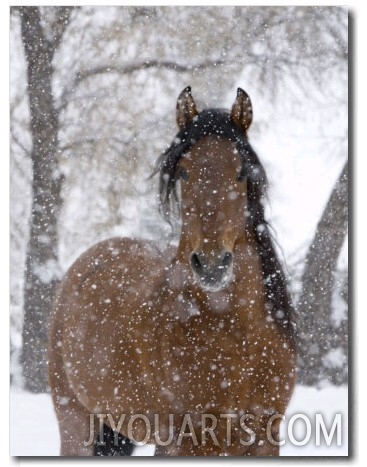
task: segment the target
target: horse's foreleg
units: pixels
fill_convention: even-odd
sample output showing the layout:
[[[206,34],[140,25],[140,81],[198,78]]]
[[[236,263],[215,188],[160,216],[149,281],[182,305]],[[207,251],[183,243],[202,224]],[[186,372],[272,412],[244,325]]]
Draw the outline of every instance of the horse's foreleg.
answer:
[[[262,415],[256,418],[251,428],[255,436],[253,443],[249,445],[245,452],[245,456],[257,456],[262,457],[275,456],[279,456],[279,441],[280,417],[275,417],[273,420],[272,417]]]
[[[177,447],[173,442],[171,445],[165,446],[160,445],[156,445],[155,452],[154,456],[161,457],[171,457],[179,455],[183,455],[179,453],[179,449]]]
[[[275,457],[279,456],[279,446],[274,445],[269,442],[270,441],[264,440],[258,440],[260,441],[255,441],[248,449],[245,454],[246,456],[250,456],[267,457],[271,456]]]
[[[110,427],[104,424],[103,429],[99,432],[95,446],[94,452],[94,456],[131,456],[134,450],[134,445],[131,440],[117,432],[113,431]]]
[[[55,410],[58,421],[60,436],[60,456],[93,456],[95,440],[97,436],[97,428],[92,427],[90,422],[91,418],[88,411],[77,399],[75,394],[69,385],[68,379],[64,368],[63,361],[58,342],[61,341],[60,330],[54,325],[50,336],[49,369],[49,381]]]
[[[63,396],[61,400],[64,406],[60,407],[55,404],[59,426],[61,446],[60,447],[60,456],[93,456],[94,452],[97,435],[97,427],[94,426],[94,420],[79,402],[73,397],[68,400],[67,396]]]

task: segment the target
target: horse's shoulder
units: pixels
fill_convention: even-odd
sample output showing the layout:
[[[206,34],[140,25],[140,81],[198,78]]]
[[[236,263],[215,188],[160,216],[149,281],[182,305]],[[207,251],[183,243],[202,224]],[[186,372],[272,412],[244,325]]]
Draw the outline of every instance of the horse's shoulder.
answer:
[[[160,269],[169,264],[175,253],[176,248],[172,247],[161,249],[157,243],[153,241],[123,237],[115,237],[107,239],[95,244],[85,251],[74,263],[70,268],[66,276],[79,278],[79,283],[92,275],[105,273],[112,274],[118,270],[128,270],[132,273],[144,270],[150,271],[154,274]]]
[[[90,253],[94,256],[101,256],[105,258],[113,258],[117,260],[131,258],[136,261],[142,260],[147,260],[151,259],[166,262],[171,260],[176,252],[176,248],[171,246],[162,247],[159,243],[153,240],[140,239],[127,237],[115,237],[101,241],[92,247]]]

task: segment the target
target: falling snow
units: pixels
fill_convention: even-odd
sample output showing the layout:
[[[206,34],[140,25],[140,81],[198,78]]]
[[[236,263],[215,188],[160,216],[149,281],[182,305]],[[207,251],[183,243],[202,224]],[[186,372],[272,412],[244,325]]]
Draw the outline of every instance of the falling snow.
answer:
[[[149,388],[157,387],[157,404],[167,401],[178,410],[184,402],[176,398],[178,388],[186,384],[186,398],[193,403],[197,397],[190,385],[200,380],[212,390],[217,383],[219,393],[232,393],[254,376],[255,366],[250,362],[241,369],[238,381],[230,377],[238,367],[228,363],[233,344],[225,333],[236,328],[237,308],[246,308],[251,318],[262,289],[277,282],[278,270],[264,278],[260,287],[237,303],[231,289],[239,274],[218,255],[209,261],[223,261],[218,269],[228,290],[202,285],[207,294],[206,304],[215,317],[216,328],[210,318],[205,325],[205,336],[189,331],[185,343],[178,331],[193,322],[203,323],[206,316],[194,294],[176,293],[192,281],[201,284],[194,269],[175,270],[169,263],[179,240],[178,234],[196,213],[194,205],[185,211],[184,219],[169,225],[162,220],[157,207],[157,176],[151,177],[157,159],[173,140],[177,148],[186,142],[176,135],[175,100],[179,92],[190,84],[201,108],[231,108],[237,87],[243,87],[251,96],[255,117],[248,135],[269,177],[265,212],[289,277],[293,299],[298,300],[305,257],[332,189],[344,165],[347,152],[347,11],[341,8],[253,7],[161,7],[87,7],[74,9],[53,59],[52,97],[58,111],[57,169],[53,171],[48,185],[62,179],[60,202],[33,205],[33,213],[57,213],[57,247],[53,247],[48,223],[41,224],[36,239],[42,261],[30,263],[39,282],[45,285],[58,281],[77,257],[97,241],[117,236],[153,240],[146,248],[151,255],[164,251],[166,272],[170,279],[160,292],[174,294],[173,307],[162,306],[159,316],[153,317],[161,294],[147,295],[148,283],[160,271],[143,271],[137,283],[130,269],[117,266],[124,263],[124,250],[111,246],[109,254],[115,267],[108,279],[117,292],[113,295],[95,272],[103,269],[107,258],[100,256],[88,265],[91,275],[77,274],[91,298],[85,306],[90,318],[67,335],[69,341],[78,343],[63,363],[71,376],[87,365],[95,379],[95,393],[103,393],[103,382],[110,377],[118,382],[110,389],[115,402],[121,400],[125,385],[131,385],[133,397],[123,402],[129,409],[145,397],[133,387],[131,361],[164,345],[164,341],[151,343],[150,333],[163,316],[169,316],[168,330],[178,337],[169,360],[154,360],[142,369],[140,380]],[[32,135],[30,131],[25,62],[18,12],[11,14],[11,75],[10,90],[11,112],[11,353],[11,455],[52,456],[59,454],[57,426],[49,395],[25,393],[20,360],[24,335],[23,297],[26,259],[32,204]],[[333,387],[325,376],[316,388],[298,386],[286,414],[323,412],[330,418],[338,411],[343,414],[343,446],[316,449],[312,442],[302,448],[289,444],[280,449],[283,456],[347,455],[347,387]],[[337,262],[331,296],[330,326],[334,333],[348,318],[348,255],[346,238]],[[216,209],[223,203],[241,203],[242,196],[237,184],[245,175],[237,169],[237,180],[223,192],[219,173],[205,203],[205,219],[223,223],[226,215]],[[93,350],[87,363],[76,354],[85,352],[81,331],[94,323],[102,330],[121,335],[118,352],[106,341],[102,347],[99,333],[89,337]],[[339,373],[344,384],[349,364],[344,341],[322,356],[323,368]],[[238,338],[237,353],[253,349],[262,362],[274,361],[274,348],[249,334]],[[270,400],[275,403],[294,375],[278,373],[275,364],[263,378],[277,388]],[[244,276],[250,285],[256,276],[256,249],[250,247],[242,253],[242,262],[250,264]],[[267,331],[286,318],[285,308],[272,309],[271,296],[264,326]],[[52,44],[54,30],[51,23],[59,14],[50,7],[42,7],[44,34]],[[126,314],[123,291],[140,300],[136,314]],[[317,335],[310,335],[309,357],[316,360],[322,350]],[[194,175],[183,168],[177,188],[178,199]],[[153,376],[164,366],[169,371],[170,381],[155,380]],[[203,188],[210,185],[206,166],[197,173]],[[214,396],[196,410],[214,410],[217,402]],[[112,309],[119,308],[121,320],[109,328]],[[191,374],[186,374],[178,362],[191,357]],[[139,335],[134,330],[148,318],[152,326]],[[267,236],[267,222],[256,225],[257,236]],[[203,246],[210,249],[213,232],[204,232]],[[56,397],[61,408],[69,405],[70,398],[62,394]],[[262,177],[258,167],[252,164],[248,170],[256,180]],[[190,258],[199,269],[207,267],[199,255]],[[124,382],[112,363],[120,357]],[[210,363],[205,359],[214,345],[218,352]],[[128,255],[139,255],[139,246],[132,245]],[[88,401],[88,388],[80,387],[81,397]],[[227,317],[228,303],[234,304],[234,316]],[[152,455],[147,446],[134,455]],[[48,325],[45,317],[39,319],[36,328]],[[162,175],[162,184],[172,183],[168,174]],[[56,340],[55,347],[63,351],[64,340]],[[240,152],[234,148],[231,158],[238,161]],[[242,215],[251,222],[251,209]],[[100,401],[96,400],[95,413],[101,410]],[[191,153],[183,161],[190,167]],[[42,138],[35,138],[33,143],[42,144]],[[236,212],[230,227],[241,214]],[[287,355],[288,343],[281,348]],[[40,336],[30,336],[37,343]]]

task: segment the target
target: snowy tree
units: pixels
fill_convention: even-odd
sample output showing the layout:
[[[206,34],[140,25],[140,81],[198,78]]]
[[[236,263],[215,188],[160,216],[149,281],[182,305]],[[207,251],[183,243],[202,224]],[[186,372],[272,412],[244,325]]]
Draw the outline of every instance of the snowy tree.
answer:
[[[26,388],[35,391],[44,391],[46,387],[46,357],[48,322],[51,301],[59,278],[57,221],[61,203],[60,196],[62,179],[58,166],[57,152],[58,130],[58,114],[54,104],[52,89],[53,68],[52,63],[53,56],[62,38],[71,12],[70,8],[57,9],[54,20],[51,24],[51,41],[47,36],[45,29],[41,22],[41,15],[39,7],[19,7],[18,11],[21,19],[22,36],[27,64],[27,87],[30,110],[30,129],[32,140],[31,158],[33,175],[32,184],[32,202],[29,239],[28,243],[24,287],[24,315],[22,361]]]
[[[301,282],[302,289],[298,304],[299,330],[300,381],[309,385],[318,384],[326,379],[336,384],[346,383],[348,376],[347,360],[348,352],[348,322],[347,315],[336,321],[332,314],[332,300],[335,288],[338,258],[346,236],[348,223],[348,163],[346,163],[336,183],[317,227],[316,232],[306,256],[304,270]]]

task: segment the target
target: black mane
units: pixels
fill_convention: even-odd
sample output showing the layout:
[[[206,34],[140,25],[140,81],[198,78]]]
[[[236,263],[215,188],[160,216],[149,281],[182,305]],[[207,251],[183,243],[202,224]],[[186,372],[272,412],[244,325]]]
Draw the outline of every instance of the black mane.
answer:
[[[177,165],[182,156],[198,141],[206,136],[216,135],[234,142],[241,161],[240,179],[247,178],[248,203],[247,222],[247,229],[255,235],[259,250],[264,278],[264,282],[268,299],[268,307],[271,318],[294,335],[293,310],[286,284],[284,272],[275,250],[272,236],[269,230],[269,225],[264,216],[263,199],[266,191],[267,181],[266,173],[255,152],[248,141],[247,135],[232,122],[228,112],[217,109],[208,109],[203,111],[187,126],[178,132],[171,145],[158,159],[155,173],[159,173],[159,185],[160,209],[163,216],[168,222],[172,223],[172,217],[179,214],[180,204],[177,189]]]

